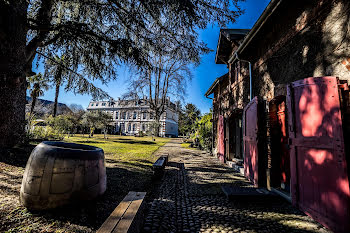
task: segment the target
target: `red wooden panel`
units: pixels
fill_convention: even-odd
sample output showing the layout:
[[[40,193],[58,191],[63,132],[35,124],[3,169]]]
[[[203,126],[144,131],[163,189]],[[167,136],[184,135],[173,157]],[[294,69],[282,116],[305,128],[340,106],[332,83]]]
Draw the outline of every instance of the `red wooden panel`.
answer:
[[[217,155],[219,159],[223,162],[224,162],[225,147],[224,138],[224,118],[221,114],[219,117],[218,126],[218,153]]]
[[[287,103],[288,101],[289,128],[291,165],[292,191],[292,201],[301,209],[321,223],[336,232],[350,232],[350,226],[349,222],[350,216],[350,194],[347,167],[344,146],[341,112],[340,111],[340,101],[338,91],[338,79],[335,77],[324,77],[320,78],[309,78],[293,82],[288,88]]]
[[[244,157],[244,173],[247,178],[254,183],[255,186],[258,186],[258,174],[259,170],[258,161],[258,139],[257,141],[258,133],[258,100],[256,96],[244,109],[243,118],[244,123],[243,127]]]

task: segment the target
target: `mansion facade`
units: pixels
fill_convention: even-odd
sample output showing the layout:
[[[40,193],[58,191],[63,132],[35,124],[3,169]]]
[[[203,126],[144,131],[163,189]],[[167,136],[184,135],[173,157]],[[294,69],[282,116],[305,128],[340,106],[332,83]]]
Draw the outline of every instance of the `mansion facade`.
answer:
[[[140,132],[145,133],[151,131],[152,125],[155,121],[155,116],[154,112],[150,108],[149,103],[147,99],[131,100],[119,100],[105,101],[91,101],[87,109],[89,111],[103,111],[111,114],[113,118],[114,130],[115,133],[120,133],[128,135],[134,135],[140,133]],[[178,137],[178,106],[170,101],[168,98],[165,109],[160,118],[160,122],[159,135],[163,137]]]

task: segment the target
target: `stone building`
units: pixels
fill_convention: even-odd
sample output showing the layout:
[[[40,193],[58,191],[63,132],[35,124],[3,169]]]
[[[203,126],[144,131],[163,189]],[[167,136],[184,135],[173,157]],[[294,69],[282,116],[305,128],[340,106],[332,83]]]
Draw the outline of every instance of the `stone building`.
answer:
[[[227,64],[228,73],[216,79],[205,95],[209,97],[213,94],[213,124],[214,138],[213,151],[221,159],[239,170],[258,187],[265,187],[281,195],[303,211],[335,232],[350,232],[350,204],[349,171],[348,166],[350,159],[350,103],[349,99],[350,67],[350,2],[346,0],[317,0],[301,1],[272,0],[251,30],[229,29],[221,30],[217,49],[216,64]]]
[[[154,113],[150,108],[147,99],[133,100],[120,100],[115,101],[91,101],[87,109],[89,111],[104,111],[112,115],[114,128],[113,133],[119,133],[129,135],[135,135],[141,132],[146,133],[150,132],[155,122],[155,117]],[[178,137],[178,107],[168,99],[164,110],[161,116],[160,121],[159,135],[163,137]]]

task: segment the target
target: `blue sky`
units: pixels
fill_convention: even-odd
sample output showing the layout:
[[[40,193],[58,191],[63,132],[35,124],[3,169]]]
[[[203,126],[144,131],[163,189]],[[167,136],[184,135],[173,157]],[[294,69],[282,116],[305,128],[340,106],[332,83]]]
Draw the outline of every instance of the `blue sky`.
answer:
[[[228,72],[226,65],[219,65],[215,64],[215,55],[219,34],[220,28],[216,26],[209,26],[208,28],[199,32],[200,38],[203,41],[214,51],[203,56],[200,65],[193,70],[194,76],[192,80],[187,86],[187,96],[185,97],[186,103],[194,103],[201,111],[203,113],[209,112],[209,110],[212,105],[212,100],[205,98],[204,94],[216,78]],[[228,25],[227,28],[231,28],[250,29],[254,24],[270,1],[271,0],[246,0],[246,2],[241,3],[241,7],[245,9],[245,13],[237,19],[236,23]],[[109,92],[109,95],[116,99],[122,95],[127,90],[127,86],[128,75],[127,68],[123,67],[120,67],[118,80],[109,82],[107,86],[103,86],[99,83],[94,84]],[[75,95],[69,92],[64,92],[62,87],[59,97],[59,102],[67,104],[79,104],[86,108],[91,100],[91,96],[87,95]],[[54,99],[54,90],[50,88],[41,98],[53,101]]]

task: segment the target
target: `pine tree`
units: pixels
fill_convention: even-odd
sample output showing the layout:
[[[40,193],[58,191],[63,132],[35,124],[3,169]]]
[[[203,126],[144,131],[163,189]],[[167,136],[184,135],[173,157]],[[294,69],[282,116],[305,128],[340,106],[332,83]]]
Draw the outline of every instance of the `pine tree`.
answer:
[[[1,115],[0,119],[1,125],[0,146],[4,147],[13,145],[19,142],[24,133],[25,117],[25,107],[26,77],[33,75],[32,68],[34,59],[40,62],[55,55],[69,54],[79,74],[87,80],[100,80],[105,83],[116,77],[118,65],[122,63],[130,63],[140,66],[148,65],[149,51],[161,51],[167,48],[181,48],[179,52],[198,61],[200,54],[209,50],[204,43],[199,41],[197,30],[205,28],[208,24],[217,23],[221,26],[233,21],[242,12],[238,6],[238,0],[175,0],[171,1],[151,0],[72,0],[68,1],[58,0],[0,0],[0,109]],[[160,38],[167,43],[166,48],[159,42]]]

